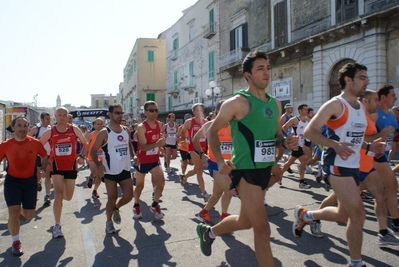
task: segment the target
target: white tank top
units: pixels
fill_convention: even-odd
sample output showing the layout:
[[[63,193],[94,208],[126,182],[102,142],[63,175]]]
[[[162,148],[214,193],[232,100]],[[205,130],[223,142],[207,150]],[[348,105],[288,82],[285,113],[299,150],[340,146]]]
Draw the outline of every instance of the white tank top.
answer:
[[[40,125],[37,126],[38,131],[37,132],[34,136],[36,139],[40,140],[41,136],[42,138],[43,133],[49,129],[51,129],[51,127],[49,124],[47,127],[43,127]],[[44,146],[45,150],[47,151],[47,155],[51,155],[50,154],[51,149],[49,144],[47,141]]]
[[[166,140],[165,140],[167,145],[176,145],[177,137],[177,132],[176,123],[174,123],[172,127],[171,125],[170,127],[169,122],[166,127]]]
[[[121,133],[116,133],[112,131],[108,126],[106,128],[108,134],[108,138],[107,143],[102,146],[103,154],[104,152],[103,161],[103,165],[105,166],[106,174],[115,175],[120,174],[123,170],[130,171],[131,167],[131,163],[130,161],[131,157],[129,145],[129,134],[124,126]]]
[[[305,143],[304,132],[305,129],[308,124],[308,122],[306,118],[305,117],[305,122],[301,121],[301,120],[297,115],[296,118],[298,120],[298,124],[297,127],[292,126],[292,132],[296,135],[298,136],[298,146],[303,147],[304,143]]]
[[[342,142],[346,142],[354,144],[350,148],[356,152],[346,160],[342,160],[336,153],[334,149],[326,147],[324,149],[322,159],[322,165],[330,165],[348,168],[359,168],[360,164],[360,151],[364,139],[364,135],[367,125],[367,120],[361,103],[358,100],[359,109],[354,109],[342,96],[335,97],[340,100],[343,106],[343,111],[339,118],[332,120],[331,119],[326,122],[327,128],[327,138]]]

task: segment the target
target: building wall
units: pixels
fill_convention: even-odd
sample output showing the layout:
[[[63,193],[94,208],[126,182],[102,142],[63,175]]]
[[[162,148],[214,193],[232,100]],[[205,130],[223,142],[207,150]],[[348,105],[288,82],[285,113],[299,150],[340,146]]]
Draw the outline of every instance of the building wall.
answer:
[[[103,108],[108,109],[109,105],[119,103],[118,101],[119,97],[118,94],[117,94],[113,96],[112,94],[108,95],[102,94],[91,94],[91,108]]]

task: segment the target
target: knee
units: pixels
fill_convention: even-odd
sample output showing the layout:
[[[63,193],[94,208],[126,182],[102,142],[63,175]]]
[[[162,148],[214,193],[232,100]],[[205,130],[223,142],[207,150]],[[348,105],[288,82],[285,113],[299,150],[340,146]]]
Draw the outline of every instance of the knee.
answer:
[[[363,224],[366,218],[366,213],[364,207],[360,207],[356,209],[355,210],[350,216],[351,222],[358,224]]]
[[[270,226],[268,222],[261,222],[254,225],[253,226],[254,235],[257,236],[261,236],[268,239],[270,238],[271,232]]]
[[[388,198],[387,192],[384,189],[384,191],[379,193],[374,196],[375,198],[375,202],[379,205],[384,205],[386,202]]]
[[[27,220],[31,220],[34,216],[35,212],[33,211],[24,211],[24,216]]]

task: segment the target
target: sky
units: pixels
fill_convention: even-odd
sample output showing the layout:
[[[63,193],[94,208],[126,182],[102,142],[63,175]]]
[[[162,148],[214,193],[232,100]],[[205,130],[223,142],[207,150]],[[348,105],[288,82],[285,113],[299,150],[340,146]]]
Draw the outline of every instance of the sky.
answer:
[[[109,94],[116,95],[119,90],[119,83],[123,81],[123,71],[136,39],[141,38],[157,38],[159,34],[167,29],[181,18],[183,10],[196,3],[197,0],[72,0],[65,1],[56,0],[0,0],[0,101],[33,102],[36,95],[38,107],[54,107],[59,94],[63,105],[70,104],[77,107],[84,105],[89,107],[91,103],[90,94]]]

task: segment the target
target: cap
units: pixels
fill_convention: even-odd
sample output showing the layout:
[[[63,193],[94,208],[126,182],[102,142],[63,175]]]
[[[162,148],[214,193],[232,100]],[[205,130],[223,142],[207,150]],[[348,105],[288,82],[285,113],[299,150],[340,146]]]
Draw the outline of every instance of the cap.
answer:
[[[184,120],[186,120],[193,117],[192,116],[192,115],[187,113],[187,114],[184,115]]]
[[[287,108],[293,108],[293,105],[289,103],[285,104],[284,108],[286,109]]]

